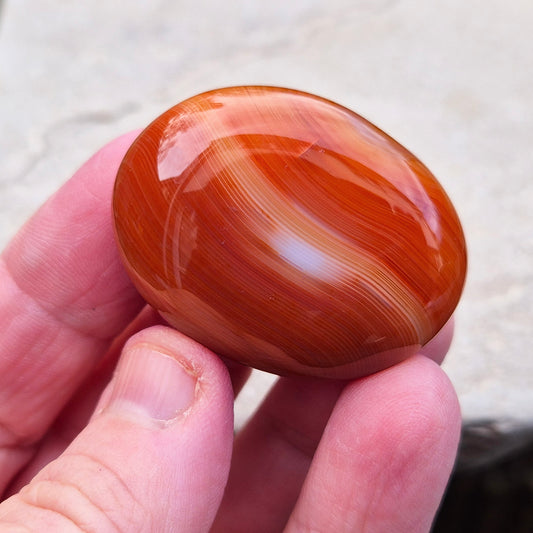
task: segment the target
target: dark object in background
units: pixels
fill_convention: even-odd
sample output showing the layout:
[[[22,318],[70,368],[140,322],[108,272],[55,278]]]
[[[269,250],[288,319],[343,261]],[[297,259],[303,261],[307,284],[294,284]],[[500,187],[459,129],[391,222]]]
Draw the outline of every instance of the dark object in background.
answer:
[[[431,533],[533,533],[533,427],[517,427],[511,423],[483,421],[464,426],[457,464],[449,486]]]

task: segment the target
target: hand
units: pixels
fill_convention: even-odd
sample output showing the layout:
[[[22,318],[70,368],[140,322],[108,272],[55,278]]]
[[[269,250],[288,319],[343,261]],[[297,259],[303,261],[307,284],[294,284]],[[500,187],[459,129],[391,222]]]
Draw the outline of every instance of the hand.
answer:
[[[0,506],[0,531],[215,532],[423,532],[429,529],[454,462],[460,427],[460,414],[455,393],[444,373],[432,359],[419,355],[373,376],[347,383],[299,378],[280,378],[251,422],[233,439],[233,400],[249,373],[239,365],[226,365],[212,352],[161,324],[155,314],[146,308],[121,267],[111,227],[110,198],[117,168],[135,133],[114,141],[97,154],[28,222],[0,258],[0,483],[5,499]],[[440,360],[450,345],[451,324],[426,349],[427,355]]]

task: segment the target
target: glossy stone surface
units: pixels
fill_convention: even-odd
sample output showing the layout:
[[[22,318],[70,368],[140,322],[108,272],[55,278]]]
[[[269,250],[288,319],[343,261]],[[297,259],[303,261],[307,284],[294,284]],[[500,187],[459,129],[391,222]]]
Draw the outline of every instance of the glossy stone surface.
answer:
[[[143,131],[124,158],[116,179],[113,210],[117,241],[128,273],[143,296],[169,323],[219,354],[257,368],[281,374],[295,373],[328,377],[353,378],[381,370],[413,354],[439,331],[455,309],[461,293],[466,271],[466,252],[462,228],[452,204],[430,171],[406,149],[360,116],[330,101],[293,90],[263,87],[235,87],[203,93],[171,108]]]

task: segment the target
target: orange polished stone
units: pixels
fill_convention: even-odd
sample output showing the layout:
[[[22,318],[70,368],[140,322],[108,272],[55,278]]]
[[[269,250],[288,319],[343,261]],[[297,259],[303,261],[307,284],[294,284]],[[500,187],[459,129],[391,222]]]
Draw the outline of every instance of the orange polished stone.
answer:
[[[221,355],[269,372],[353,379],[385,368],[415,353],[441,329],[458,303],[466,273],[465,241],[458,217],[447,195],[428,169],[412,154],[372,124],[351,111],[325,99],[297,91],[268,87],[236,87],[211,91],[186,100],[164,113],[142,132],[123,160],[116,181],[113,206],[116,236],[126,269],[142,295],[171,325]]]

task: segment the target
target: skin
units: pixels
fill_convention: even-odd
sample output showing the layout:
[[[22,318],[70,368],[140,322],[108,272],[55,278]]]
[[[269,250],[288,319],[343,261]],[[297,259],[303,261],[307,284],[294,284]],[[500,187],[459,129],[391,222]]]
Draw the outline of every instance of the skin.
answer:
[[[232,363],[224,364],[214,353],[167,327],[145,306],[122,269],[113,239],[110,206],[114,176],[124,154],[136,135],[136,131],[114,141],[97,153],[49,200],[23,228],[0,257],[0,423],[0,485],[4,496],[0,508],[0,531],[197,532],[428,532],[453,466],[460,432],[460,413],[456,394],[439,365],[451,341],[453,326],[450,322],[421,354],[373,376],[349,382],[281,377],[249,424],[233,437],[233,402],[250,371]]]

